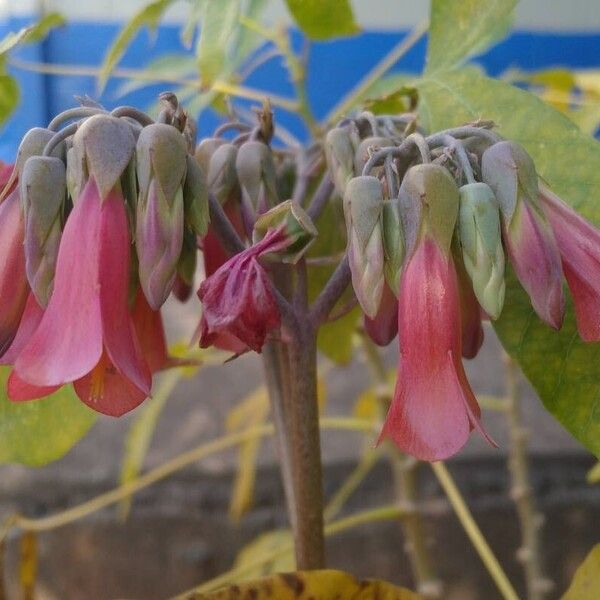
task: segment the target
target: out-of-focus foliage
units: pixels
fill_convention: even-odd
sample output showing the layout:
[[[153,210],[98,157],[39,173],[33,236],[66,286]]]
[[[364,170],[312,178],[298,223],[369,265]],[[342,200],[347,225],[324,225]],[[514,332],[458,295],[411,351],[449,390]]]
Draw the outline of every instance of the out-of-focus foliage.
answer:
[[[296,22],[306,35],[315,40],[325,40],[337,37],[352,35],[357,33],[361,30],[355,20],[349,0],[286,0],[286,3]]]
[[[597,600],[598,592],[600,589],[600,544],[596,544],[591,550],[576,572],[570,587],[562,597],[562,600]]]
[[[64,386],[58,391],[43,399],[30,402],[11,402],[6,396],[6,380],[10,371],[9,367],[0,367],[0,463],[19,463],[31,466],[41,466],[61,457],[87,433],[97,418],[97,414],[82,403],[75,394],[71,386]]]

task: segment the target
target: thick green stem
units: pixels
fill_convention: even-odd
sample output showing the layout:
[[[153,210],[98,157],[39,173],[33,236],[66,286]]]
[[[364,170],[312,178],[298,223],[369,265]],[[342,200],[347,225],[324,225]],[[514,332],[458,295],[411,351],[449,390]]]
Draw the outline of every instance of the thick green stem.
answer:
[[[406,542],[405,548],[409,558],[417,590],[424,598],[436,600],[442,597],[443,586],[436,573],[428,546],[422,519],[419,509],[419,498],[417,480],[417,472],[418,462],[413,458],[398,451],[394,445],[386,441],[388,455],[392,468],[396,501],[404,514],[401,524]],[[391,389],[380,353],[368,336],[363,334],[362,343],[366,361],[377,387],[377,395],[383,411],[387,411],[392,400]]]
[[[544,575],[542,561],[540,533],[544,517],[537,511],[532,486],[531,488],[527,449],[528,431],[523,425],[520,408],[520,401],[518,373],[515,363],[506,354],[505,358],[507,391],[507,416],[510,436],[509,463],[509,468],[511,479],[511,496],[516,505],[521,531],[522,543],[516,555],[524,567],[527,590],[527,596],[529,600],[545,600],[553,589],[553,583]]]
[[[296,526],[294,530],[296,561],[298,570],[325,568],[325,560],[323,521],[323,499],[318,406],[317,399],[316,331],[307,323],[300,323],[293,333],[289,348],[289,359],[291,378],[292,401],[290,405],[291,415],[292,478],[296,503]]]

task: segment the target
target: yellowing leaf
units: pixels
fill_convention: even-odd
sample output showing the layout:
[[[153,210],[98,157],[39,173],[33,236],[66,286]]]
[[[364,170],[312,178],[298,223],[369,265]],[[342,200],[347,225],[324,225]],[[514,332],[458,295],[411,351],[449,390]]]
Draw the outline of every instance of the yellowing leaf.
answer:
[[[24,600],[34,600],[35,587],[37,576],[38,558],[37,541],[35,533],[31,532],[25,532],[22,536],[19,543],[19,582],[21,589],[21,598]]]
[[[589,484],[593,484],[600,483],[600,461],[595,466],[591,468],[587,474],[586,479]]]
[[[257,459],[262,440],[258,437],[240,444],[239,448],[237,470],[229,506],[229,516],[235,523],[245,514],[252,504],[257,466]],[[226,427],[229,432],[239,431],[261,425],[266,422],[270,409],[269,400],[266,388],[262,386],[243,399],[226,417]]]
[[[562,600],[597,600],[600,592],[600,544],[597,544],[589,553],[577,570],[569,588],[562,597]]]
[[[187,600],[239,600],[243,598],[251,598],[255,600],[311,600],[419,600],[420,596],[406,589],[397,587],[384,581],[370,580],[360,581],[350,574],[334,570],[303,571],[284,573],[233,586],[211,593],[190,595]]]
[[[374,388],[372,386],[362,393],[358,398],[352,410],[352,416],[362,419],[374,420],[380,417],[381,412],[381,408],[378,396]]]
[[[246,578],[256,578],[275,573],[294,570],[295,562],[293,555],[289,550],[293,545],[292,536],[290,530],[276,530],[261,534],[246,545],[239,551],[234,564],[235,569],[243,568],[247,565],[256,565],[262,556],[268,557],[273,555],[273,559],[262,563],[258,566],[253,567],[246,571]]]
[[[418,93],[416,88],[408,86],[401,86],[400,88],[390,93],[387,93],[379,97],[373,97],[367,98],[364,102],[364,109],[370,111],[376,114],[390,114],[401,113],[411,111],[416,107],[418,100]]]

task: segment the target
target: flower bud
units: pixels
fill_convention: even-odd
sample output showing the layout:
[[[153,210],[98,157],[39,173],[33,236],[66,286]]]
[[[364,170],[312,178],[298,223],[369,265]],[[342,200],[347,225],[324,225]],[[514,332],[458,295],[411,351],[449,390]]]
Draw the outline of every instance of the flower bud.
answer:
[[[355,176],[354,169],[354,157],[359,141],[358,133],[354,124],[348,126],[332,128],[326,135],[324,147],[327,165],[338,194],[343,197],[346,185],[351,178]]]
[[[370,176],[360,176],[352,179],[348,182],[344,196],[344,211],[348,235],[348,255],[354,289],[358,300],[367,317],[374,318],[378,311],[382,296],[384,283],[384,257],[382,229],[380,219],[384,203],[382,186],[377,178]]]
[[[402,265],[404,260],[405,251],[404,244],[404,237],[400,212],[400,207],[397,199],[386,200],[383,205],[383,211],[381,216],[383,237],[383,243],[385,259],[384,268],[384,273],[388,286],[396,297],[398,296]]]
[[[489,185],[498,201],[502,215],[502,234],[506,250],[518,279],[530,297],[533,307],[541,319],[557,330],[562,326],[565,304],[562,284],[563,274],[560,255],[553,231],[542,210],[538,198],[538,180],[534,164],[531,158],[521,146],[514,142],[502,141],[490,146],[482,155],[482,179]]]
[[[236,158],[236,167],[237,177],[243,194],[257,213],[261,214],[278,203],[278,199],[276,173],[271,150],[267,145],[259,141],[248,141],[239,148]]]
[[[312,220],[299,204],[291,200],[287,200],[260,216],[255,223],[253,237],[254,244],[265,237],[269,230],[283,229],[289,244],[280,254],[282,261],[294,264],[304,255],[317,236],[318,232]]]
[[[200,237],[204,237],[208,229],[210,221],[208,194],[208,188],[205,173],[194,158],[189,155],[186,157],[187,165],[187,171],[183,190],[185,223]]]
[[[361,141],[356,150],[354,158],[354,172],[360,175],[366,163],[374,152],[384,147],[395,146],[394,142],[390,138],[375,136],[365,138]]]
[[[208,173],[209,166],[211,158],[217,148],[225,144],[226,140],[219,138],[205,138],[197,145],[194,155],[196,160],[205,173]]]
[[[177,267],[177,272],[173,288],[173,293],[181,302],[185,302],[190,296],[193,290],[194,277],[196,269],[198,248],[196,236],[189,228],[184,234],[183,244]]]
[[[499,207],[498,203],[490,187],[483,183],[472,183],[460,187],[459,231],[464,265],[471,280],[474,292],[480,305],[492,319],[497,319],[502,311],[505,292],[504,272],[505,262],[501,237]]]
[[[40,306],[46,307],[52,291],[60,240],[62,231],[61,220],[66,191],[65,165],[59,158],[36,156],[29,158],[24,165],[20,182],[20,191],[25,217],[25,235],[24,242],[27,280]]]
[[[429,163],[412,166],[404,176],[399,192],[400,206],[405,239],[406,256],[411,255],[421,237],[426,234],[434,239],[442,251],[448,256],[458,214],[459,200],[458,189],[454,180],[448,171],[443,166]]]
[[[90,117],[84,121],[73,137],[73,155],[75,167],[75,174],[79,173],[82,160],[87,173],[95,180],[100,196],[104,199],[115,186],[128,165],[134,153],[136,145],[135,138],[129,125],[123,120],[106,114],[98,114]],[[77,183],[78,177],[73,180]]]
[[[210,159],[207,180],[209,189],[215,196],[222,206],[233,197],[239,195],[239,188],[236,169],[236,161],[238,149],[232,144],[226,143],[221,145],[215,150]]]
[[[178,130],[168,124],[154,124],[144,128],[139,137],[136,152],[137,169],[140,193],[137,205],[136,232],[136,244],[139,263],[140,284],[151,307],[156,311],[164,303],[172,288],[183,243],[184,223],[184,211],[183,186],[186,173],[186,163],[187,149],[185,140]]]

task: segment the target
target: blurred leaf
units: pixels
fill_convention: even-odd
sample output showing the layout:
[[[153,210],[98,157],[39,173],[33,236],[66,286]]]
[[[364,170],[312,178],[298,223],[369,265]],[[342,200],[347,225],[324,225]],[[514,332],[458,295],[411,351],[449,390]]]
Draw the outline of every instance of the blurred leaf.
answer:
[[[286,0],[287,6],[296,22],[306,35],[315,40],[326,40],[336,37],[349,36],[360,32],[360,28],[355,21],[351,5],[349,0]]]
[[[361,313],[357,307],[338,320],[324,324],[320,329],[318,335],[318,349],[336,363],[343,364],[349,362],[352,356],[352,338]],[[308,256],[333,256],[338,255],[345,250],[346,242],[345,223],[340,199],[334,197],[328,204],[320,218],[318,224],[319,231],[326,233],[318,236],[308,252]],[[308,280],[309,298],[312,302],[324,286],[333,272],[335,267],[310,265],[308,270],[309,274]],[[351,297],[352,291],[348,290],[338,302],[337,307],[343,306]]]
[[[168,53],[161,55],[147,64],[143,70],[144,78],[128,80],[118,87],[115,96],[120,97],[161,81],[165,78],[172,79],[184,79],[192,76],[197,75],[197,64],[194,56],[180,53]]]
[[[269,532],[260,534],[246,545],[239,551],[234,564],[234,568],[242,568],[248,565],[253,565],[258,563],[262,557],[276,556],[271,560],[249,569],[246,573],[246,578],[256,578],[274,573],[293,570],[295,566],[295,561],[292,552],[288,551],[293,547],[292,533],[288,530],[275,530]],[[281,552],[276,552],[281,549]]]
[[[362,419],[371,420],[375,420],[381,417],[381,407],[378,395],[374,387],[370,387],[362,393],[358,397],[352,411],[352,416]]]
[[[421,100],[420,111],[428,128],[436,130],[481,118],[491,119],[496,123],[501,134],[524,145],[535,161],[538,172],[561,197],[593,223],[600,227],[600,207],[594,193],[600,189],[600,143],[580,131],[572,122],[534,95],[503,82],[484,77],[468,68],[426,77],[417,83]],[[512,357],[517,360],[549,411],[581,442],[600,457],[600,372],[597,366],[600,362],[600,344],[586,344],[578,337],[572,303],[568,301],[565,319],[561,332],[554,331],[537,318],[525,293],[512,274],[508,273],[505,306],[501,317],[494,325],[504,346]]]
[[[376,114],[396,114],[411,111],[416,107],[418,100],[418,93],[416,88],[408,86],[402,86],[392,92],[382,95],[378,97],[372,96],[364,101],[364,109],[370,111]]]
[[[235,522],[239,521],[252,505],[253,500],[257,466],[258,453],[262,442],[262,438],[253,438],[242,443],[239,447],[237,467],[229,508],[230,518]],[[270,405],[267,391],[265,387],[261,386],[242,400],[226,416],[226,430],[231,433],[259,426],[265,423],[270,412]]]
[[[586,479],[589,484],[593,484],[600,483],[600,461],[595,466],[591,468],[587,474]]]
[[[431,7],[426,73],[452,68],[466,61],[470,56],[480,53],[506,35],[512,22],[514,8],[518,0],[491,0],[484,2],[480,0],[432,0]]]
[[[64,26],[67,21],[63,15],[57,12],[51,12],[44,15],[40,20],[30,27],[23,41],[27,43],[35,43],[43,40],[52,29]]]
[[[163,374],[154,395],[146,400],[136,413],[134,422],[129,429],[125,439],[125,447],[120,476],[120,485],[125,484],[137,478],[142,470],[143,464],[148,452],[159,418],[172,392],[183,376],[182,369],[176,368]],[[121,518],[126,518],[130,510],[132,502],[132,495],[121,501],[118,508]]]
[[[90,430],[98,415],[80,401],[70,385],[64,387],[44,399],[15,403],[6,398],[6,380],[10,371],[10,367],[0,367],[0,463],[18,463],[30,466],[42,466],[60,458],[78,442]]]
[[[240,0],[221,0],[217,2],[209,0],[203,3],[200,37],[197,50],[197,59],[202,83],[208,86],[221,76],[227,65],[228,58],[227,53],[230,43],[237,29],[241,27],[239,22],[240,12]]]
[[[600,587],[600,544],[596,544],[592,549],[577,570],[569,588],[562,597],[562,600],[597,600]]]
[[[155,0],[142,8],[134,15],[119,33],[106,54],[100,69],[98,80],[99,90],[103,89],[112,71],[122,57],[131,41],[142,27],[147,27],[152,30],[156,29],[164,12],[175,0]]]
[[[0,57],[0,124],[5,122],[18,104],[20,96],[18,83],[15,78],[3,71],[4,66],[2,63],[2,59]]]
[[[417,600],[422,597],[406,589],[397,587],[387,582],[375,580],[358,581],[354,576],[340,571],[330,570],[314,570],[283,573],[240,584],[211,593],[193,595],[194,600],[238,600],[242,598],[251,598],[255,600],[265,600],[275,598],[279,600],[307,600],[311,599],[326,600],[337,600],[341,599],[356,600]]]

